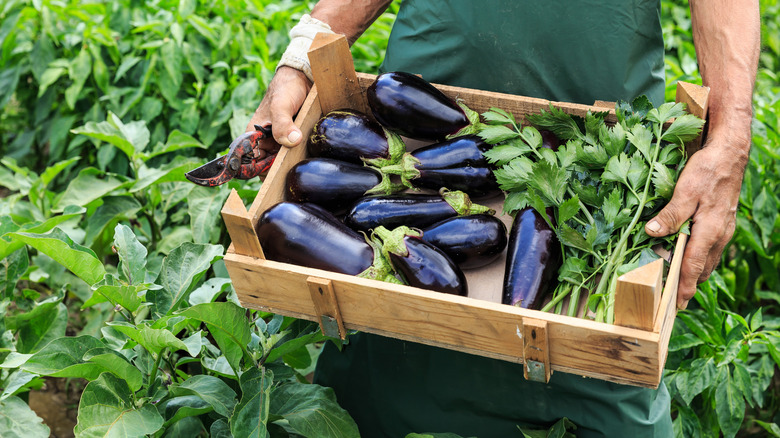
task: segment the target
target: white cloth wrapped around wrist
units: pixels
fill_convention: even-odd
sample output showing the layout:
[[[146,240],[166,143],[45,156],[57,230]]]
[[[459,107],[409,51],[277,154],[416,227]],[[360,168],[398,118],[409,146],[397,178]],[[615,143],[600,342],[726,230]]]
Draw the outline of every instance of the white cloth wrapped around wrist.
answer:
[[[289,35],[291,40],[276,68],[283,66],[291,67],[302,72],[313,82],[313,78],[307,53],[316,34],[321,32],[330,33],[334,33],[331,29],[329,25],[307,14],[302,16],[299,22],[290,30]]]

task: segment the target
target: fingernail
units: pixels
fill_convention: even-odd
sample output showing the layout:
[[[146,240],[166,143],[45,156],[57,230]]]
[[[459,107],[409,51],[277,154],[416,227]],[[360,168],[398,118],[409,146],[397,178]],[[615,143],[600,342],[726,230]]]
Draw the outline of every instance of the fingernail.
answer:
[[[292,143],[296,143],[300,140],[301,136],[300,132],[296,131],[291,131],[288,135],[288,140]]]
[[[646,228],[652,232],[658,233],[661,229],[661,226],[657,221],[653,220],[649,222],[648,222],[646,226]]]
[[[684,310],[686,309],[689,302],[688,300],[685,300],[678,302],[678,307],[680,310]]]

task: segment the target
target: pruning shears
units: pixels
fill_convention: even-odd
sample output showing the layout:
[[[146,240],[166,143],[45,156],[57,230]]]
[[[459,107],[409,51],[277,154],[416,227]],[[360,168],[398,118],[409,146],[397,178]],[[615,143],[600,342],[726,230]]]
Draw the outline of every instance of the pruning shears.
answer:
[[[228,153],[186,173],[186,178],[192,182],[203,186],[214,187],[225,183],[234,178],[246,180],[259,175],[269,170],[275,159],[276,153],[270,154],[261,159],[256,158],[255,151],[261,141],[272,136],[272,129],[270,125],[266,127],[255,125],[256,131],[250,131],[239,136],[231,143]]]

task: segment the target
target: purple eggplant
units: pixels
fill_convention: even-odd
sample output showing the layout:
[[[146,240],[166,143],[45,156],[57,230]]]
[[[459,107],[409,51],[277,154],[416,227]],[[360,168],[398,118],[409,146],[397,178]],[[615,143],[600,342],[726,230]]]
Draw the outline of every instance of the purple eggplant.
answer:
[[[396,283],[401,283],[396,277],[389,262],[377,246],[367,240],[365,235],[355,232],[347,227],[328,211],[314,204],[302,204],[290,202],[281,202],[266,210],[261,216],[255,229],[266,259],[270,260],[341,273]]]
[[[369,268],[373,263],[374,251],[363,236],[340,223],[336,217],[317,205],[282,202],[270,208],[261,215],[257,225],[257,234],[265,257],[270,260],[353,275],[357,275]]]
[[[309,202],[319,205],[336,214],[342,213],[359,198],[367,194],[389,194],[402,188],[401,186],[392,184],[387,176],[369,167],[328,158],[310,158],[302,161],[293,166],[288,173],[286,178],[287,192],[286,200],[296,202]]]
[[[442,140],[448,137],[472,132],[474,124],[479,123],[479,116],[476,112],[469,110],[463,105],[455,102],[421,77],[405,72],[388,72],[378,76],[366,91],[367,99],[373,115],[378,122],[386,128],[403,136],[415,139],[434,141]]]
[[[547,130],[539,130],[542,137],[542,147],[550,149],[554,151],[557,151],[562,141],[551,131]]]
[[[506,264],[504,279],[502,303],[530,309],[539,309],[560,265],[560,245],[554,232],[543,218],[533,208],[529,207],[518,212],[514,219],[509,235]]]
[[[453,190],[465,191],[471,197],[475,199],[483,199],[498,195],[501,191],[490,166],[484,157],[483,152],[490,149],[492,145],[487,144],[479,137],[475,135],[465,135],[421,148],[404,155],[398,164],[386,166],[382,168],[383,173],[400,175],[402,183],[411,188],[423,188],[437,190],[443,187]]]
[[[485,213],[494,214],[495,212],[487,207],[472,203],[466,193],[441,190],[439,195],[405,194],[399,194],[383,196],[370,196],[359,199],[350,209],[344,217],[344,223],[353,229],[366,232],[381,225],[391,229],[403,225],[418,228],[424,228],[447,218],[462,215]]]
[[[494,216],[483,214],[478,214],[445,219],[422,230],[422,239],[440,249],[446,254],[462,269],[471,269],[485,266],[498,258],[507,246],[507,229],[503,222]]]
[[[381,226],[374,230],[374,235],[383,241],[382,251],[391,262],[396,271],[408,285],[439,292],[463,296],[467,296],[467,283],[463,273],[444,252],[421,239],[419,232],[406,227],[399,227],[391,231]]]
[[[379,167],[397,162],[405,151],[405,145],[398,135],[385,129],[362,113],[352,110],[344,109],[330,112],[319,120],[315,126],[309,140],[307,149],[310,156],[332,158],[359,164],[366,163]]]

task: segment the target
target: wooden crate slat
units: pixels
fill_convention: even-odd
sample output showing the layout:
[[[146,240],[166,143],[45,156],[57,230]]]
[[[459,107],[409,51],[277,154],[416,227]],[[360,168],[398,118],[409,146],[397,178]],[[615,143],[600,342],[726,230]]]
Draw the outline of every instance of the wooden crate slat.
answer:
[[[401,285],[388,284],[330,272],[300,267],[228,253],[225,260],[242,305],[317,321],[318,313],[312,302],[307,282],[310,277],[318,277],[332,281],[345,328],[365,331],[515,362],[523,362],[523,341],[518,335],[522,330],[524,317],[546,321],[552,370],[573,370],[600,378],[648,386],[656,386],[655,377],[658,358],[658,334],[644,331],[529,310],[463,297],[447,295]]]

